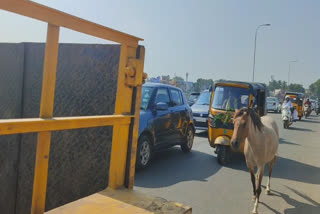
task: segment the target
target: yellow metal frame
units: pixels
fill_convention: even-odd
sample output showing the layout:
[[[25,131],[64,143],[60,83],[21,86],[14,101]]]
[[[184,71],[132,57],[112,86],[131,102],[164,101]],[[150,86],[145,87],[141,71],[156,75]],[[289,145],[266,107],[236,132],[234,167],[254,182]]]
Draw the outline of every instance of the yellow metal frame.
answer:
[[[0,135],[38,132],[37,147],[31,213],[36,214],[44,213],[45,207],[49,155],[52,131],[83,128],[107,126],[113,126],[113,138],[110,164],[109,179],[109,188],[119,188],[125,186],[129,189],[133,187],[135,167],[139,122],[141,91],[142,84],[147,75],[143,73],[144,57],[144,48],[138,45],[140,38],[111,29],[56,10],[28,0],[0,0],[0,9],[43,21],[48,23],[44,63],[40,113],[39,118],[29,119],[18,119],[0,120]],[[117,92],[114,115],[96,116],[68,117],[57,118],[53,116],[54,99],[56,80],[56,75],[59,47],[59,36],[60,26],[93,36],[119,43],[121,43],[121,49],[118,76],[118,81]]]

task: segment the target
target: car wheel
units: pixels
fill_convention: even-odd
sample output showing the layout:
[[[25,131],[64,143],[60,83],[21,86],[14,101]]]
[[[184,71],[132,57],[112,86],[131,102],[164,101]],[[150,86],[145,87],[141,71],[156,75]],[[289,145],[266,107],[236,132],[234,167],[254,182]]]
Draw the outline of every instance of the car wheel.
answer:
[[[231,151],[229,146],[219,145],[218,145],[216,150],[217,156],[217,160],[220,165],[225,165],[230,162],[231,155]]]
[[[144,168],[148,165],[151,158],[152,150],[151,141],[149,137],[145,135],[143,136],[141,136],[138,142],[137,150],[136,165],[137,168]]]
[[[192,127],[193,126],[189,126],[187,130],[186,136],[186,140],[181,146],[182,151],[186,153],[191,151],[193,145],[194,137],[194,131]]]

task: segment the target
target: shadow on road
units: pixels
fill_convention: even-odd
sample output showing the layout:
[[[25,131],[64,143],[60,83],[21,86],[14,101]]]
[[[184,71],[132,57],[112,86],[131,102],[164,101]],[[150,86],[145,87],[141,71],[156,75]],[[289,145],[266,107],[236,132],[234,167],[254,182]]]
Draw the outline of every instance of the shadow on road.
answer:
[[[172,148],[155,154],[155,157],[147,168],[142,170],[137,170],[135,178],[135,186],[141,187],[154,188],[166,187],[180,182],[187,181],[201,181],[206,182],[206,178],[207,178],[218,172],[221,166],[215,163],[215,157],[212,155],[204,153],[197,151],[193,151],[187,154],[183,153],[179,148]]]
[[[277,157],[273,170],[272,177],[302,182],[304,183],[315,184],[320,184],[320,168],[318,167],[302,163],[294,160],[288,159],[287,158]],[[234,155],[232,159],[232,163],[226,166],[227,167],[237,170],[248,171],[247,167],[246,166],[245,159],[243,155]],[[267,175],[267,169],[268,167],[266,165],[265,170],[265,175]],[[248,177],[249,179],[249,175],[248,173]]]
[[[295,143],[284,140],[286,139],[280,138],[280,144],[286,144],[290,145],[301,146],[300,144]]]
[[[318,120],[312,120],[308,118],[309,119],[304,119],[298,122],[314,123],[320,123],[320,121]]]
[[[197,131],[195,134],[195,136],[199,137],[208,138],[208,131]]]
[[[313,130],[305,128],[291,127],[289,127],[289,130],[301,131],[308,132],[315,132]]]
[[[304,194],[298,191],[287,186],[286,187],[294,193],[303,198],[311,204],[309,204],[299,201],[295,199],[294,199],[288,195],[274,190],[271,191],[277,193],[277,194],[272,193],[274,194],[273,195],[280,197],[285,200],[285,201],[288,205],[292,206],[292,208],[288,208],[284,210],[284,214],[300,214],[305,213],[312,214],[316,214],[320,213],[320,204]],[[260,202],[275,214],[279,214],[281,213],[272,208],[263,202]]]

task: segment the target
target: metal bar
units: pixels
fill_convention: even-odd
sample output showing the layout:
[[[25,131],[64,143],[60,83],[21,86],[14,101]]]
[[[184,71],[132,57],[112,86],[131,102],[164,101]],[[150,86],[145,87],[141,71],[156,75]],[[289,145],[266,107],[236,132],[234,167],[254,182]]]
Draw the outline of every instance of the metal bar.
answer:
[[[5,135],[16,134],[37,132],[50,131],[68,130],[73,129],[88,128],[106,126],[111,126],[116,124],[125,125],[129,125],[130,121],[133,116],[117,115],[107,115],[105,116],[93,116],[71,117],[57,117],[42,119],[43,118],[25,119],[10,119],[0,120],[0,135]]]
[[[129,126],[115,125],[113,129],[113,138],[110,163],[109,176],[109,187],[114,189],[116,188],[123,187],[125,183],[126,166],[127,154],[129,135]],[[125,71],[128,62],[128,58],[135,58],[136,54],[136,48],[132,47],[128,47],[127,45],[122,45],[121,48],[118,76],[117,97],[116,96],[115,113],[118,114],[131,114],[132,88],[126,86],[125,81],[126,76]]]
[[[120,43],[129,45],[133,47],[138,47],[138,41],[142,41],[143,39],[100,25],[68,14],[45,6],[28,0],[0,0],[0,9],[12,12],[25,16],[49,23],[54,25],[64,27],[76,31],[90,35],[100,38]]]
[[[133,120],[133,125],[131,131],[130,129],[131,134],[131,138],[129,143],[128,154],[129,163],[128,166],[128,174],[127,176],[128,178],[126,186],[130,189],[133,189],[135,172],[136,157],[137,151],[138,138],[139,126],[140,111],[141,101],[142,86],[137,86],[134,91],[135,95],[134,97],[135,99],[131,102],[134,102],[133,109],[133,113],[135,117],[131,120]],[[145,56],[145,51],[144,47],[140,46],[138,48],[138,53],[139,51],[137,58],[141,60],[144,60]],[[141,75],[137,74],[135,75],[138,76],[143,76],[143,66],[142,69],[137,69],[136,72],[141,72]]]
[[[40,118],[48,118],[52,117],[54,104],[54,96],[56,80],[56,74],[58,59],[59,37],[59,33],[60,27],[52,24],[48,24],[47,37],[44,62],[43,75],[42,90],[40,108]],[[48,167],[51,138],[51,132],[39,132],[38,134],[37,149],[35,165],[35,171],[33,189],[32,203],[31,214],[40,214],[44,213],[45,207],[46,193],[47,183]]]

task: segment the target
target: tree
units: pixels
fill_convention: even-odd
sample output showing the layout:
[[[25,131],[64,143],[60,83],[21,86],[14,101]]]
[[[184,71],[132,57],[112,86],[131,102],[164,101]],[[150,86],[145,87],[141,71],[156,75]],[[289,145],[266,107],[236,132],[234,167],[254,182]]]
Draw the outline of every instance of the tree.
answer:
[[[319,78],[316,82],[312,83],[309,87],[310,93],[311,91],[312,96],[319,98],[320,98],[320,80]]]
[[[304,90],[303,85],[299,84],[290,84],[288,87],[288,91],[297,92],[305,93],[305,88]]]
[[[270,92],[272,92],[277,89],[287,89],[287,83],[286,81],[276,80],[273,78],[273,75],[271,78],[271,82],[270,80],[269,83],[267,87]]]
[[[204,79],[200,78],[198,79],[197,79],[196,83],[193,84],[194,90],[196,92],[201,92],[202,90],[209,89],[211,85],[212,87],[213,85],[213,80],[211,79]]]
[[[185,80],[181,77],[177,76],[176,76],[171,80],[173,80],[177,82],[181,82]]]

